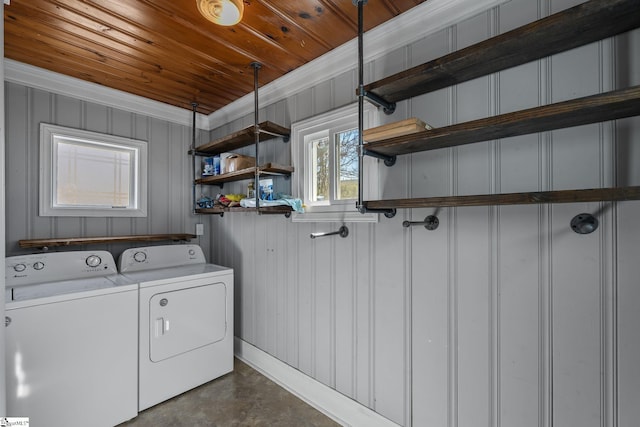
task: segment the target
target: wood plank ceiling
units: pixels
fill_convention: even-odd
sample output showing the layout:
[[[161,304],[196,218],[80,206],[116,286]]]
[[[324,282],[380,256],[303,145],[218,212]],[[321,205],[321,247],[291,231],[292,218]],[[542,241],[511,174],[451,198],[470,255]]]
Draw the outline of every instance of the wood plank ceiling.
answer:
[[[262,64],[259,82],[264,85],[352,39],[357,36],[357,9],[350,0],[244,0],[245,8],[243,20],[233,27],[222,27],[209,22],[199,14],[195,0],[11,0],[10,5],[5,5],[5,56],[11,59],[179,107],[191,109],[191,103],[197,101],[199,113],[210,114],[253,90],[253,72],[250,65],[254,60]],[[371,0],[364,6],[366,31],[421,3],[426,0]]]

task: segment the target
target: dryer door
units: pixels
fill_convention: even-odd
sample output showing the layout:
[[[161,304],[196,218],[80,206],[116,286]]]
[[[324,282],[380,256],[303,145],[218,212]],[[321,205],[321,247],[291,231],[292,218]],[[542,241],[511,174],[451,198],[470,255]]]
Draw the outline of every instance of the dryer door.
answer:
[[[158,362],[172,357],[222,340],[225,336],[227,327],[226,304],[227,291],[223,282],[155,294],[151,297],[149,310],[150,342],[149,354],[152,362]]]

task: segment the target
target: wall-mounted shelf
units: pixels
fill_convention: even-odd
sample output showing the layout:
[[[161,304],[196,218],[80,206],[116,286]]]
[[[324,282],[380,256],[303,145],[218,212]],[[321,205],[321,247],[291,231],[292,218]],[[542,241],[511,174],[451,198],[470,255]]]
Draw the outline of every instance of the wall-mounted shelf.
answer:
[[[197,147],[195,150],[197,155],[213,155],[234,150],[255,144],[255,126],[252,125],[241,130],[217,139]],[[283,137],[287,141],[291,130],[284,127],[268,121],[259,124],[259,141],[261,142],[272,139],[275,137]]]
[[[390,156],[457,146],[472,143],[564,128],[633,116],[640,114],[640,86],[635,86],[630,88],[533,108],[457,124],[377,141],[365,145],[367,150]]]
[[[364,88],[358,93],[360,104],[367,98],[372,102],[384,106],[386,113],[395,112],[395,102],[417,96],[526,63],[625,32],[640,27],[640,17],[637,0],[591,0],[574,7],[407,70],[366,85],[362,84],[363,73],[362,34],[362,2],[358,2],[359,12],[359,86]],[[618,119],[640,115],[640,85],[628,88],[443,127],[367,143],[361,139],[361,156],[370,155],[385,159],[385,165],[392,166],[397,155],[449,147]],[[640,200],[640,187],[622,187],[579,190],[477,195],[387,200],[364,201],[359,193],[358,208],[362,213],[369,211],[383,212],[390,217],[395,215],[395,209],[406,208],[502,205],[540,203],[560,203],[633,200]],[[361,119],[359,129],[363,133]]]
[[[209,176],[195,180],[196,184],[216,185],[220,185],[226,182],[230,182],[254,178],[256,171],[256,167],[252,167],[220,175]],[[283,166],[272,163],[268,163],[261,166],[258,171],[260,176],[268,175],[283,176],[289,176],[295,169],[291,166]]]
[[[192,157],[194,180],[192,186],[194,213],[199,214],[217,214],[221,216],[226,212],[242,212],[253,211],[264,214],[284,214],[289,217],[292,210],[289,206],[277,207],[262,207],[259,199],[260,177],[267,176],[290,176],[295,169],[291,166],[285,166],[272,163],[260,164],[260,143],[280,136],[284,142],[288,142],[291,130],[269,121],[259,122],[258,87],[258,72],[262,65],[254,61],[251,65],[254,71],[254,124],[241,130],[196,147],[195,121],[196,109],[195,104],[193,110],[193,141],[189,153]],[[196,197],[196,185],[217,185],[221,186],[226,182],[242,181],[243,180],[253,180],[255,192],[255,208],[243,208],[239,207],[227,208],[220,205],[213,208],[198,208],[198,203]],[[260,165],[236,171],[213,176],[197,177],[196,156],[211,156],[250,146],[255,146],[255,164]]]
[[[475,195],[421,198],[367,201],[363,202],[367,208],[374,209],[424,208],[435,207],[459,207],[499,205],[512,205],[554,203],[567,203],[609,201],[640,200],[640,187],[603,188],[574,190],[565,190],[542,192],[531,192]]]
[[[389,102],[396,102],[457,84],[539,59],[631,30],[640,26],[640,17],[637,0],[592,0],[574,7],[465,48],[461,49],[434,60],[398,73],[364,86],[364,90]]]
[[[198,236],[191,234],[154,234],[152,235],[135,235],[115,236],[93,237],[69,238],[37,239],[33,239],[19,240],[19,248],[42,248],[81,245],[122,243],[131,242],[145,242],[168,241],[188,241]]]

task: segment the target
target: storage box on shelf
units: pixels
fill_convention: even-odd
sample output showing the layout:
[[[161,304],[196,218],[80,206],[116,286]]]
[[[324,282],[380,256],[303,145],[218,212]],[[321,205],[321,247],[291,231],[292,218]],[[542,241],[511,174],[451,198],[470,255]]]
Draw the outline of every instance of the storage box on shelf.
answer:
[[[384,105],[387,112],[394,112],[396,102],[516,66],[638,28],[640,23],[637,0],[592,0],[516,29],[364,86],[359,98],[368,97],[372,102]],[[640,85],[628,88],[435,129],[418,131],[405,135],[385,138],[364,144],[366,154],[389,157],[388,165],[395,163],[395,156],[399,155],[575,126],[640,115]],[[546,203],[557,203],[626,200],[640,199],[640,186],[540,192],[367,201],[358,201],[364,210],[392,210],[398,208]]]

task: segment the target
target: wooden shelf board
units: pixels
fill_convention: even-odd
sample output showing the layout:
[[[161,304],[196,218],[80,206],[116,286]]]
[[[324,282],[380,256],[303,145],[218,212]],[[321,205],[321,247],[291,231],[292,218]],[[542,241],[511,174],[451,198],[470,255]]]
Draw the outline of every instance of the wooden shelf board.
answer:
[[[640,115],[640,85],[629,88],[548,105],[462,123],[373,142],[365,145],[367,150],[387,155],[398,155],[456,146],[478,142],[558,129],[633,116]]]
[[[213,207],[215,208],[200,209],[196,209],[196,214],[220,214],[230,212],[230,213],[237,212],[254,212],[257,210],[255,208],[233,207]],[[273,206],[269,207],[261,207],[258,211],[262,214],[286,214],[292,212],[293,209],[289,206]]]
[[[364,89],[390,102],[396,102],[526,63],[628,31],[640,26],[640,17],[637,0],[592,0],[463,49],[372,83],[366,85]]]
[[[609,201],[640,200],[640,186],[633,187],[600,188],[592,189],[549,191],[545,192],[533,192],[475,195],[438,197],[407,199],[364,201],[365,208],[373,209],[448,207],[510,205],[556,203],[567,203]]]
[[[197,179],[195,182],[196,184],[217,185],[227,182],[231,182],[254,178],[255,174],[255,167],[251,167],[234,172]],[[295,169],[291,166],[285,166],[272,163],[268,163],[260,166],[260,175],[282,175],[286,176],[291,174]]]
[[[198,236],[191,234],[156,234],[152,235],[135,235],[115,236],[93,237],[71,238],[35,239],[18,240],[20,248],[31,248],[54,247],[78,245],[101,244],[107,244],[129,242],[143,242],[166,241],[177,241],[195,239]]]
[[[195,148],[198,155],[213,155],[231,151],[254,144],[255,138],[254,126],[252,125],[241,130],[217,139]],[[271,122],[267,121],[258,124],[261,130],[259,139],[261,142],[272,139],[278,136],[287,136],[291,133],[289,129]]]

